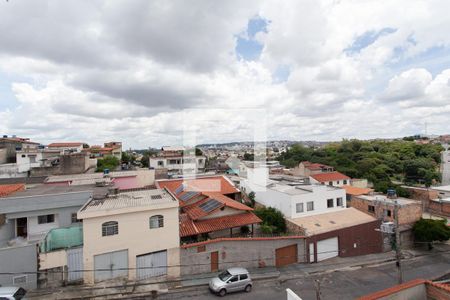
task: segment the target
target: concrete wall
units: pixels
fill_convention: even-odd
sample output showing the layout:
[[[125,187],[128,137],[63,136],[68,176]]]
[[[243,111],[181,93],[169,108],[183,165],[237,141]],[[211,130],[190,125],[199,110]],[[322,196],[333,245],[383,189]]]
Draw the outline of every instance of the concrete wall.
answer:
[[[61,249],[63,250],[59,250],[45,253],[40,253],[39,256],[39,270],[45,270],[59,267],[66,266],[67,264],[67,254],[65,249]]]
[[[26,275],[26,282],[24,283],[16,284],[16,286],[20,286],[26,289],[35,289],[37,286],[37,249],[35,244],[29,244],[29,245],[14,247],[0,248],[0,268],[1,272],[6,273],[10,272],[16,274],[12,275],[0,275],[0,286],[14,286],[13,281],[14,277],[18,277]],[[21,272],[31,272],[34,274],[21,274]]]
[[[80,154],[60,155],[60,161],[59,165],[50,167],[46,167],[32,168],[31,171],[31,176],[41,176],[58,175],[75,174],[84,173],[90,165],[89,157],[84,154],[80,153]]]
[[[14,220],[8,220],[2,225],[0,225],[0,247],[1,247],[5,246],[8,241],[15,237],[15,224]]]
[[[28,175],[25,173],[19,173],[18,165],[15,163],[10,163],[6,164],[1,164],[0,167],[0,178],[12,178],[21,177],[25,177]]]
[[[439,201],[439,199],[435,200],[431,200],[429,201],[428,210],[433,213],[444,216],[449,217],[450,217],[450,202],[446,201]]]
[[[293,238],[281,239],[275,238],[247,239],[244,238],[240,239],[232,239],[214,240],[207,242],[184,246],[180,249],[181,271],[182,275],[205,273],[211,272],[211,252],[219,251],[219,270],[223,270],[232,267],[256,268],[270,266],[275,266],[275,250],[282,247],[297,244],[298,250],[298,262],[305,262],[305,244],[303,238]]]
[[[0,148],[0,164],[4,164],[7,163],[7,150],[4,148]]]
[[[155,170],[153,169],[137,169],[136,171],[137,175],[136,178],[138,182],[139,186],[145,187],[146,186],[153,186],[155,183]]]
[[[386,296],[378,298],[380,300],[390,300],[415,299],[419,300],[420,299],[428,299],[427,296],[426,287],[424,284],[420,284],[409,288],[400,290],[397,292],[392,293]]]
[[[171,208],[147,210],[138,212],[107,216],[88,218],[83,218],[83,234],[84,242],[83,251],[84,269],[89,270],[94,270],[94,256],[99,254],[128,249],[128,258],[129,268],[128,279],[133,280],[136,276],[136,256],[152,252],[164,250],[168,249],[168,266],[179,266],[179,230],[178,207]],[[118,221],[118,234],[110,236],[102,236],[102,224],[109,221]],[[154,215],[164,215],[164,227],[155,229],[149,229],[149,218]],[[168,267],[168,277],[175,277],[179,276],[179,268],[173,267]],[[85,272],[84,277],[84,283],[93,283],[94,279],[93,272]]]

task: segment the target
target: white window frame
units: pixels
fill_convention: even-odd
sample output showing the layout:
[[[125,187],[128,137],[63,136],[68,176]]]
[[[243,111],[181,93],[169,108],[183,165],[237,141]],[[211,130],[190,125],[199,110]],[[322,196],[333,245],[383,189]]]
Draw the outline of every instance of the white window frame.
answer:
[[[296,203],[296,213],[303,213],[304,211],[304,204],[302,203]],[[299,208],[299,207],[301,207],[300,211]]]
[[[314,201],[310,201],[308,202],[307,203],[307,211],[314,211]],[[311,208],[310,210],[310,206],[311,204]]]
[[[118,226],[118,222],[116,221],[110,221],[102,223],[102,236],[107,236],[118,235],[119,231]]]
[[[164,227],[164,216],[162,215],[154,215],[149,218],[149,228],[151,229],[155,229]]]

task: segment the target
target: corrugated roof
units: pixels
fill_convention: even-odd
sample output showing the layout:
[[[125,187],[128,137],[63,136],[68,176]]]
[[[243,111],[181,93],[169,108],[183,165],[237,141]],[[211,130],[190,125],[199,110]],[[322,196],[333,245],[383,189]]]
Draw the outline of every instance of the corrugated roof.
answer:
[[[316,180],[320,182],[324,182],[342,180],[347,180],[351,178],[339,172],[335,171],[336,172],[330,172],[317,174],[311,175],[310,176]]]
[[[18,191],[24,190],[25,189],[25,185],[23,184],[9,184],[5,185],[0,185],[0,197],[4,197],[12,194]]]
[[[346,194],[357,196],[362,195],[366,195],[374,191],[373,190],[373,189],[366,188],[362,188],[350,186],[349,185],[345,185],[341,187],[344,188],[346,190]]]

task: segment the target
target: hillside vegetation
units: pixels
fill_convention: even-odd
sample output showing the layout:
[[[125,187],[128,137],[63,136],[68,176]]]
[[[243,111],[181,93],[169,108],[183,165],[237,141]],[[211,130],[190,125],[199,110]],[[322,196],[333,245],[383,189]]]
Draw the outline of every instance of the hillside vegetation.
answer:
[[[329,144],[322,148],[307,148],[297,144],[292,147],[288,152],[281,154],[278,158],[279,162],[287,167],[293,167],[297,166],[299,162],[307,160],[313,162],[326,164],[332,166],[337,170],[353,178],[365,178],[372,182],[376,191],[386,192],[387,188],[392,187],[396,188],[400,195],[403,193],[398,187],[399,184],[423,184],[429,187],[433,182],[440,181],[439,165],[441,158],[440,152],[443,150],[441,146],[432,144],[420,145],[410,141],[401,140],[391,141],[377,141],[343,140],[342,142]]]

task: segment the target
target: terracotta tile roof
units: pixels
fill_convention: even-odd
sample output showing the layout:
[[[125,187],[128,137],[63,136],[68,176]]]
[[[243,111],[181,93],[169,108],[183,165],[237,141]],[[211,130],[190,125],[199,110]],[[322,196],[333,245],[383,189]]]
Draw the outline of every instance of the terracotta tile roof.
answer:
[[[171,192],[175,193],[178,187],[183,183],[187,186],[186,190],[205,192],[217,192],[223,194],[227,194],[236,193],[240,191],[227,179],[223,176],[209,176],[211,177],[206,177],[191,179],[162,180],[157,180],[157,184],[160,188],[167,187]]]
[[[323,168],[333,168],[330,166],[318,163],[312,163],[308,161],[302,161],[303,165],[308,169],[313,170],[319,170]]]
[[[201,205],[211,199],[207,197],[203,199],[187,206],[185,206],[181,209],[193,220],[196,220],[203,217],[208,215],[225,206],[222,202],[216,209],[215,209],[209,212],[207,212],[200,208],[200,204]]]
[[[0,197],[5,197],[13,193],[24,190],[25,189],[25,185],[23,184],[7,184],[5,185],[0,185]]]
[[[52,143],[47,146],[49,147],[78,147],[83,145],[83,143],[79,142],[59,142],[55,143]]]
[[[346,190],[346,194],[357,196],[363,195],[367,195],[372,192],[373,192],[373,189],[366,188],[362,188],[350,186],[349,185],[345,185],[341,187]]]
[[[219,193],[209,192],[204,192],[203,194],[208,196],[209,197],[217,200],[223,203],[224,205],[235,209],[242,210],[252,211],[253,209],[250,207],[237,201],[230,198]]]
[[[383,290],[358,298],[358,300],[373,300],[380,299],[398,292],[418,285],[423,284],[427,281],[423,279],[417,279],[398,285],[396,285],[390,288]]]
[[[259,241],[274,240],[295,239],[304,239],[307,237],[303,236],[297,235],[294,235],[290,236],[283,236],[261,237],[234,237],[226,238],[228,237],[212,239],[204,241],[194,243],[186,244],[179,246],[182,248],[190,248],[208,244],[220,242],[225,241]]]
[[[185,214],[180,215],[180,236],[183,237],[201,234],[231,228],[263,222],[258,217],[251,212],[241,213],[242,214],[224,216],[216,218],[199,221],[193,221]]]
[[[335,171],[335,172],[322,173],[318,174],[310,175],[311,177],[320,182],[324,182],[342,180],[347,180],[351,178],[339,172]]]

